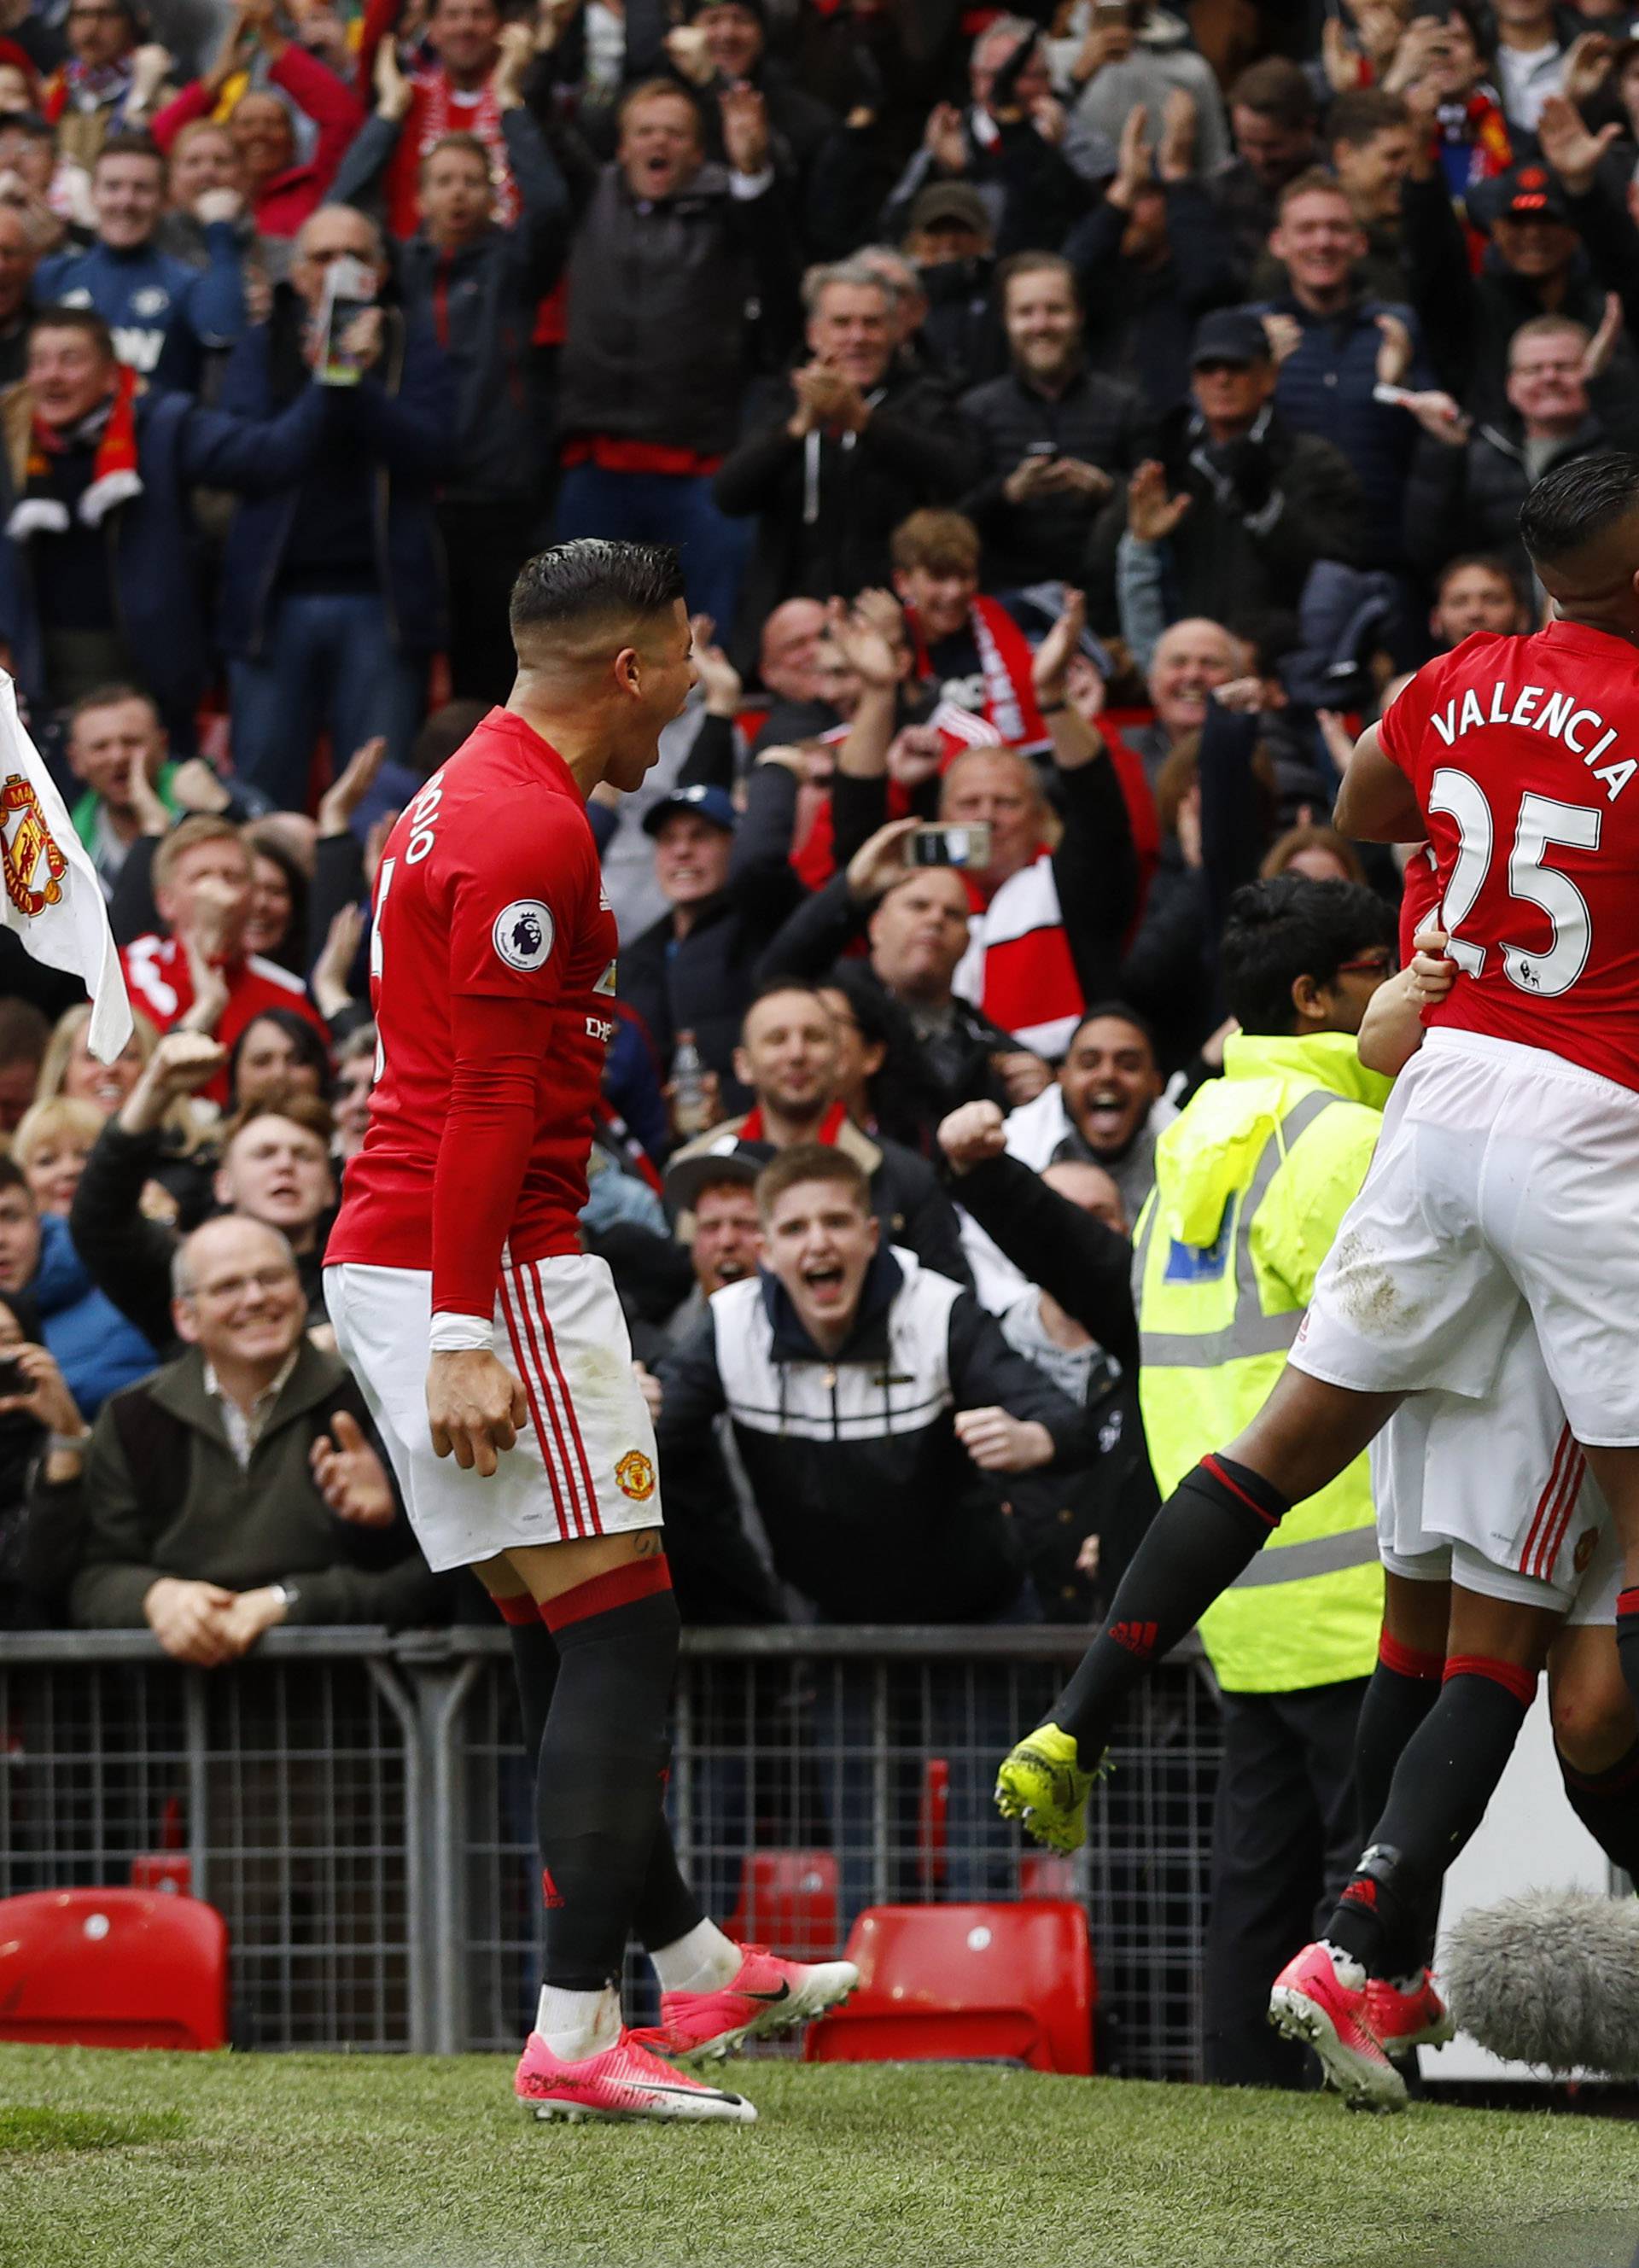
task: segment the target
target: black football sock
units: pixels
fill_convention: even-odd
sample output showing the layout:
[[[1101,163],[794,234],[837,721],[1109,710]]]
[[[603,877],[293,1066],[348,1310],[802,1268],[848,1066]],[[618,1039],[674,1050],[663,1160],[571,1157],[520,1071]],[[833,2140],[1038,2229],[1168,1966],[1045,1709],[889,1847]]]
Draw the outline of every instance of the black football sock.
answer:
[[[557,1679],[540,1747],[537,1782],[537,1821],[546,1910],[545,1984],[566,1991],[596,1992],[618,1977],[654,1844],[669,1756],[667,1719],[680,1624],[664,1555],[620,1566],[544,1603],[542,1612],[559,1654]]]
[[[1638,1740],[1624,1756],[1606,1771],[1593,1774],[1580,1772],[1555,1749],[1569,1805],[1613,1863],[1639,1881],[1639,1743]]]
[[[1636,1712],[1639,1712],[1639,1587],[1623,1589],[1619,1594],[1616,1618],[1617,1644],[1621,1669]]]
[[[1361,1962],[1372,1976],[1399,1977],[1414,1970],[1421,1960],[1429,1911],[1437,1900],[1446,1871],[1475,1831],[1508,1763],[1534,1692],[1537,1675],[1514,1665],[1479,1657],[1448,1657],[1440,1697],[1404,1750],[1371,1842],[1323,1933],[1327,1942]]]
[[[507,1624],[520,1707],[521,1744],[532,1772],[537,1771],[540,1747],[558,1673],[558,1647],[532,1598],[526,1594],[495,1602]],[[663,1814],[658,1819],[632,1927],[646,1948],[668,1945],[694,1928],[704,1917],[698,1901],[680,1874],[668,1822]]]
[[[507,1626],[520,1712],[520,1745],[532,1774],[537,1770],[540,1748],[557,1678],[558,1654],[551,1634],[541,1618],[539,1608],[531,1595],[524,1593],[515,1597],[496,1598],[494,1602]]]
[[[1118,1587],[1106,1623],[1046,1717],[1076,1739],[1082,1764],[1089,1767],[1104,1748],[1122,1698],[1195,1624],[1254,1557],[1289,1508],[1289,1502],[1264,1477],[1217,1454],[1192,1469],[1155,1516]]]
[[[1444,1654],[1425,1654],[1404,1646],[1385,1631],[1380,1635],[1378,1658],[1362,1703],[1356,1730],[1355,1768],[1362,1846],[1373,1839],[1373,1831],[1386,1806],[1395,1771],[1405,1749],[1441,1696]]]

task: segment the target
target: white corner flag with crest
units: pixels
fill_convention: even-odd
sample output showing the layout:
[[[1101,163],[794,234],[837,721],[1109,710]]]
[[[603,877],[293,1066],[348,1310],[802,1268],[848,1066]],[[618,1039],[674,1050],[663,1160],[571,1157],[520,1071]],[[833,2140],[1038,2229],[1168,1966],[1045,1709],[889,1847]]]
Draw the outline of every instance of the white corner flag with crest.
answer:
[[[68,810],[18,717],[14,681],[0,670],[0,865],[4,887],[0,919],[20,938],[26,951],[36,961],[81,978],[92,998],[92,1011],[86,1039],[90,1050],[100,1062],[111,1063],[122,1052],[134,1030],[132,1012],[99,877],[72,825]]]

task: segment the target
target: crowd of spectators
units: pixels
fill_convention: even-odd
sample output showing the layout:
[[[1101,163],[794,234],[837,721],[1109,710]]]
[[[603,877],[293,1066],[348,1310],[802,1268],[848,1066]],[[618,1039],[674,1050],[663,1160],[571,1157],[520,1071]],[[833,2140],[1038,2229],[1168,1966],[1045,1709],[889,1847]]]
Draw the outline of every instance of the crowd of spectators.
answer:
[[[678,1589],[695,1620],[1089,1620],[1153,1508],[1126,1259],[1163,1127],[1223,1060],[1220,936],[1237,887],[1285,872],[1399,896],[1397,866],[1325,825],[1353,733],[1430,652],[1538,618],[1515,512],[1544,470],[1639,434],[1639,37],[1619,0],[1023,1],[1013,11],[940,0],[336,0],[12,1],[0,47],[0,652],[107,893],[137,1021],[122,1059],[95,1062],[77,987],[0,943],[0,1620],[140,1625],[188,1662],[225,1662],[280,1620],[415,1620],[469,1611],[472,1595],[424,1572],[358,1395],[329,1346],[320,1272],[327,1225],[368,1108],[367,892],[389,823],[511,682],[506,593],[532,549],[574,535],[660,539],[682,549],[701,680],[644,791],[591,806],[622,940],[618,1008],[584,1233],[615,1270],[657,1417]]]

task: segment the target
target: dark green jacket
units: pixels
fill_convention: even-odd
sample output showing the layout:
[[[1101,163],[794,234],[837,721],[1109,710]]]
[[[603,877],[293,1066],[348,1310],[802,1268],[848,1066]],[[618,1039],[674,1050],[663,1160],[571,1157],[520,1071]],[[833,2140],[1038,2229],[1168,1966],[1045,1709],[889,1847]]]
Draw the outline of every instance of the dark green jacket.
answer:
[[[203,1358],[196,1348],[110,1399],[98,1418],[78,1492],[85,1550],[70,1596],[73,1620],[85,1626],[140,1627],[144,1594],[162,1577],[214,1582],[236,1593],[286,1581],[299,1593],[287,1619],[292,1624],[414,1624],[435,1617],[439,1594],[402,1512],[389,1528],[365,1528],[336,1517],[320,1495],[308,1466],[311,1446],[341,1409],[353,1416],[374,1445],[375,1434],[358,1388],[340,1359],[305,1342],[243,1473],[234,1459],[217,1401],[205,1390]]]

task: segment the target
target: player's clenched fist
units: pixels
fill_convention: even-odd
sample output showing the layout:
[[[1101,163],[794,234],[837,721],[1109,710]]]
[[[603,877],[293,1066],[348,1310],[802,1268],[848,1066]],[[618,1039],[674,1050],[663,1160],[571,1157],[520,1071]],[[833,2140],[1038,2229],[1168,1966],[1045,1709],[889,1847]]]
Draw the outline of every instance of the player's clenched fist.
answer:
[[[524,1387],[507,1367],[486,1349],[434,1353],[430,1360],[425,1389],[432,1442],[437,1456],[454,1455],[459,1468],[489,1477],[496,1473],[499,1454],[512,1448],[528,1417]]]

